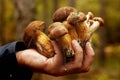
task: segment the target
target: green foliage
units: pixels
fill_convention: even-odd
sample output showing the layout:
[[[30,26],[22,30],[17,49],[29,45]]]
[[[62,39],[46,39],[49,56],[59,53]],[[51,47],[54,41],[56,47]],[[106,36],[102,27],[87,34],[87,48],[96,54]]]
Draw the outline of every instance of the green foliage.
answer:
[[[108,76],[109,78],[108,74],[104,73],[102,73],[98,75],[95,75],[95,78],[92,80],[109,80]]]
[[[36,13],[36,19],[44,20],[43,19],[43,5],[41,1],[42,0],[36,0],[36,11],[37,15]]]
[[[96,46],[98,46],[96,47],[101,46],[100,38],[98,34],[96,33],[94,33],[92,37],[92,43],[94,47]]]
[[[118,58],[119,60],[120,56],[120,45],[116,44],[117,45],[110,45],[105,48],[105,49],[106,56],[108,56],[108,58],[112,58],[117,59]]]
[[[3,13],[4,11],[3,15],[0,15],[4,17],[2,18],[4,18],[2,22],[4,22],[1,24],[4,24],[0,26],[0,29],[1,29],[4,31],[0,33],[3,33],[1,34],[0,35],[4,36],[4,42],[1,42],[1,44],[4,44],[12,41],[15,40],[15,28],[14,15],[14,6],[12,1],[8,0],[3,0],[4,5],[3,3],[4,9]],[[11,36],[12,34],[12,38]],[[2,13],[2,12],[1,11],[1,13]],[[0,30],[0,31],[1,31],[2,30]],[[2,39],[2,41],[3,41],[3,40]]]
[[[98,5],[100,5],[98,1],[100,0],[77,0],[76,3],[77,6],[75,7],[80,11],[82,11],[86,13],[89,11],[93,12],[95,15],[95,16],[99,14],[99,10],[100,6]]]
[[[60,0],[59,7],[68,6],[68,0]]]
[[[107,27],[109,31],[108,32],[109,36],[109,40],[111,40],[111,42],[117,43],[115,42],[120,42],[119,37],[120,39],[120,34],[119,29],[120,29],[119,25],[120,21],[119,22],[120,18],[120,9],[119,4],[120,6],[120,1],[118,0],[107,0],[106,13],[106,19]]]

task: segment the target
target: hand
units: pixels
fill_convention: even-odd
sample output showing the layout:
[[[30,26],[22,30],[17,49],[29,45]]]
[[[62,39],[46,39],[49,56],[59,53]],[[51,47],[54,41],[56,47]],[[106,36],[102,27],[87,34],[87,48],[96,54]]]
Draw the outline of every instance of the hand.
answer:
[[[46,57],[37,52],[36,50],[32,49],[28,49],[21,51],[17,52],[16,54],[16,58],[19,64],[22,65],[26,66],[33,70],[34,71],[35,71],[39,72],[44,73],[55,76],[60,76],[70,74],[80,73],[88,71],[93,60],[94,52],[89,42],[86,45],[85,52],[87,53],[83,53],[83,51],[81,47],[79,45],[77,41],[73,40],[72,42],[73,48],[75,52],[75,59],[73,61],[69,62],[66,64],[63,63],[63,56],[59,49],[59,48],[55,42],[56,41],[52,41],[53,47],[54,45],[55,55],[53,57],[49,58]],[[86,55],[83,55],[84,54]]]

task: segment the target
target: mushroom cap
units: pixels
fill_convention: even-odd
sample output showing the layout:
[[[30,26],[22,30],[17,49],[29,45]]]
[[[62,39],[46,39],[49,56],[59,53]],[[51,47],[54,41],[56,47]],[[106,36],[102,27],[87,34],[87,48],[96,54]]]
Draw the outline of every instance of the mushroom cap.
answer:
[[[60,21],[58,22],[63,22],[65,19],[66,21],[66,19],[69,15],[71,12],[76,11],[77,11],[75,8],[71,7],[62,7],[58,9],[54,12],[53,17],[53,21],[55,22]]]
[[[104,25],[104,20],[100,17],[94,17],[93,19],[94,21],[98,21],[101,27],[102,26]]]
[[[72,25],[75,25],[86,20],[86,15],[82,12],[71,12],[67,19],[68,23]]]
[[[68,34],[68,31],[65,27],[61,22],[54,22],[56,23],[52,23],[49,27],[48,29],[49,35],[51,39],[55,39],[60,37],[66,34],[67,32]]]
[[[45,22],[41,21],[34,21],[30,23],[26,28],[24,32],[23,40],[26,46],[26,47],[30,47],[29,42],[32,40],[30,39],[34,39],[31,41],[33,41],[37,40],[34,38],[37,36],[36,33],[37,30],[44,31],[45,27]],[[34,46],[35,46],[34,42],[31,42],[34,44],[30,44]]]
[[[81,22],[82,22],[86,20],[86,16],[83,12],[79,12],[78,15],[79,18]]]
[[[89,17],[89,19],[93,19],[94,15],[92,12],[88,12],[88,14],[87,14]]]

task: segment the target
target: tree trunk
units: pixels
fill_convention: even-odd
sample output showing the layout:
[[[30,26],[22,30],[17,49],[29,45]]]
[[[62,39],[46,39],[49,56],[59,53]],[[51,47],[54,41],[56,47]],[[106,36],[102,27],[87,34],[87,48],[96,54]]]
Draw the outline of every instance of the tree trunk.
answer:
[[[16,22],[16,36],[17,40],[21,40],[23,36],[23,33],[25,28],[31,21],[35,19],[35,1],[33,0],[15,0],[15,5],[16,11],[15,9],[16,13],[15,11],[16,15],[15,14]]]
[[[69,4],[69,6],[74,7],[75,7],[76,3],[75,5],[75,0],[68,0]]]
[[[100,39],[101,45],[99,49],[100,55],[100,62],[103,67],[105,63],[104,63],[106,59],[104,49],[107,43],[106,34],[106,28],[104,27],[100,29],[99,28],[98,32],[100,36],[101,40]],[[105,22],[105,13],[106,15],[105,9],[106,5],[105,7],[105,0],[100,0],[100,15],[104,20]],[[105,26],[105,25],[104,24],[104,26]]]
[[[47,0],[43,0],[43,18],[46,23],[47,26],[48,20],[48,9]]]
[[[53,0],[53,14],[56,10],[57,8],[58,10],[58,0]]]
[[[4,0],[0,0],[0,45],[2,45],[6,42],[3,34],[4,34],[4,31],[5,24],[4,20],[5,22],[4,17],[5,9]]]

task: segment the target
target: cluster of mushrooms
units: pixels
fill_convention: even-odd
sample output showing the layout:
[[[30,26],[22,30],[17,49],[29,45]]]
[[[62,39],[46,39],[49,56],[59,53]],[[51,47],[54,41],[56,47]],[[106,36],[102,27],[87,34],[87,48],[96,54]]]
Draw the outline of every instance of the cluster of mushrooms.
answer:
[[[58,44],[64,56],[65,63],[73,59],[75,54],[73,49],[72,46],[71,41],[73,40],[77,40],[81,47],[84,49],[85,46],[87,41],[91,38],[92,34],[101,26],[103,26],[104,22],[104,20],[102,18],[98,17],[94,17],[93,13],[91,12],[89,12],[86,14],[82,12],[76,10],[75,8],[71,7],[61,7],[54,12],[53,17],[53,23],[49,25],[48,29],[48,34],[47,36],[44,32],[45,26],[45,22],[43,21],[34,21],[29,24],[28,25],[25,30],[23,38],[24,43],[27,48],[32,48],[36,49],[39,53],[49,58],[55,55],[53,47],[51,43],[51,40],[55,40]]]

